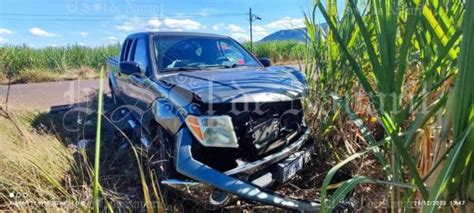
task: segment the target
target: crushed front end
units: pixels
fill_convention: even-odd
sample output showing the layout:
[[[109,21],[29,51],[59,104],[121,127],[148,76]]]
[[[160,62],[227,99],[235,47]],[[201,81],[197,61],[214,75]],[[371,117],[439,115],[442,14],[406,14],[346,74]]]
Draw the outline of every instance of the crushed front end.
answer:
[[[255,201],[290,209],[306,211],[319,211],[318,203],[287,198],[266,189],[275,184],[280,184],[289,180],[308,163],[311,157],[313,145],[308,129],[304,122],[302,104],[300,99],[286,101],[268,102],[234,103],[224,103],[201,105],[199,111],[204,113],[198,116],[188,115],[186,119],[186,126],[180,129],[175,137],[176,143],[174,156],[176,172],[193,180],[170,179],[162,181],[162,184],[195,196],[201,200],[206,199],[210,204],[218,206],[226,205],[233,195],[249,201]],[[211,141],[203,140],[204,136],[226,141],[221,144],[215,144]],[[233,134],[222,133],[226,125],[230,126]],[[205,125],[212,126],[204,128],[199,126]],[[232,123],[226,124],[226,120]]]

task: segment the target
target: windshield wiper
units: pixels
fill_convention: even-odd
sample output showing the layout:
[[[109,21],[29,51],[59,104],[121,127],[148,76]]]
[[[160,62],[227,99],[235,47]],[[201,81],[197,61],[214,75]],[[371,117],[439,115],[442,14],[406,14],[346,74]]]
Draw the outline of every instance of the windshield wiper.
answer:
[[[165,71],[187,71],[202,70],[202,68],[198,67],[174,67],[172,68],[166,68]]]
[[[248,66],[244,64],[240,64],[234,63],[230,65],[222,65],[222,67],[227,68],[234,68],[240,66]]]

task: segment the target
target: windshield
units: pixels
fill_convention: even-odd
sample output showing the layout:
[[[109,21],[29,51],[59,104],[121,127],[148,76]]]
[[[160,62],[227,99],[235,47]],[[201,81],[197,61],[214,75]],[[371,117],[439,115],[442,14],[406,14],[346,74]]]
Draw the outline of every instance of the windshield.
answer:
[[[239,66],[261,66],[251,55],[236,42],[229,38],[213,37],[191,36],[181,36],[172,35],[168,36],[154,36],[154,43],[157,65],[162,72],[173,71],[181,71],[207,69],[218,68],[233,68]]]

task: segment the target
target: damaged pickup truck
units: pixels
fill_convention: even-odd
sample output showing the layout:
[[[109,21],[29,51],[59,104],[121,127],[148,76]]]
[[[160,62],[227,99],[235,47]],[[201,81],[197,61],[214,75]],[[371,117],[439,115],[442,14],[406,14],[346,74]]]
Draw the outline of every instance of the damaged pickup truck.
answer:
[[[269,59],[257,59],[237,42],[226,36],[210,34],[174,32],[146,32],[129,35],[123,43],[120,56],[108,59],[109,83],[113,99],[121,105],[119,107],[130,125],[139,133],[139,141],[151,151],[150,160],[158,177],[160,191],[164,201],[169,193],[180,192],[196,201],[206,203],[206,206],[224,206],[238,198],[251,202],[258,202],[295,210],[310,211],[318,211],[319,203],[285,197],[270,190],[269,187],[286,182],[305,166],[311,157],[313,143],[309,136],[309,130],[304,122],[302,100],[306,92],[305,77],[301,72],[291,67],[271,66]]]

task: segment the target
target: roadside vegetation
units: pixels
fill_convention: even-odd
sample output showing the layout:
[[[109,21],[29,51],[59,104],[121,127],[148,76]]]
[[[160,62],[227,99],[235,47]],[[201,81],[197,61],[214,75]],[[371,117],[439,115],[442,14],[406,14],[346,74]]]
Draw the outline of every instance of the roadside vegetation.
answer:
[[[0,210],[7,210],[82,211],[88,211],[93,209],[95,199],[93,195],[94,185],[98,185],[98,200],[101,204],[101,209],[120,209],[134,212],[146,209],[163,211],[156,189],[153,173],[148,169],[147,154],[140,146],[131,142],[133,136],[123,121],[112,122],[120,119],[112,118],[111,111],[104,112],[104,118],[100,130],[103,135],[102,143],[96,143],[102,148],[99,155],[95,154],[96,147],[94,142],[97,126],[97,100],[82,104],[77,108],[67,111],[51,113],[28,109],[6,109],[3,105],[0,110]],[[94,168],[100,168],[99,184],[95,184]],[[104,106],[108,109],[114,108],[107,96]],[[100,156],[99,166],[94,164],[94,156]]]
[[[311,90],[307,105],[309,118],[318,139],[328,151],[327,157],[332,166],[321,185],[322,211],[330,211],[345,197],[365,198],[358,201],[359,208],[391,209],[392,212],[407,211],[420,208],[424,212],[432,212],[440,209],[456,211],[472,212],[474,196],[474,166],[473,161],[474,139],[474,90],[472,86],[474,79],[474,68],[468,65],[474,60],[474,5],[472,1],[453,0],[449,1],[394,1],[370,0],[360,6],[356,0],[347,0],[344,8],[338,8],[335,0],[327,0],[325,6],[317,0],[312,10],[306,14],[306,24],[311,40],[311,47],[308,51],[305,70]],[[330,194],[330,183],[338,170],[350,171],[351,178],[339,183],[336,191]],[[322,16],[329,26],[329,30],[325,36],[316,21],[315,16]],[[342,10],[342,16],[336,15]]]
[[[120,49],[119,43],[115,45],[96,47],[89,47],[78,45],[74,45],[59,47],[31,48],[25,45],[21,46],[8,46],[0,47],[0,84],[6,84],[10,81],[12,83],[29,83],[66,80],[84,79],[97,78],[101,67],[105,66],[107,58],[118,54]]]
[[[33,204],[48,200],[54,200],[59,201],[71,193],[64,190],[63,185],[64,177],[72,170],[73,152],[53,135],[39,131],[33,131],[32,120],[40,113],[36,112],[20,112],[12,113],[8,115],[2,112],[0,119],[1,126],[0,143],[0,182],[0,206],[4,209],[8,209],[9,201],[23,201],[16,203],[20,206],[29,207]]]
[[[305,54],[306,44],[304,43],[293,41],[274,41],[272,42],[257,42],[253,44],[253,53],[258,57],[266,57],[270,59],[274,64],[295,64],[302,63],[304,59]],[[248,49],[250,49],[250,45],[247,41],[243,45]]]

